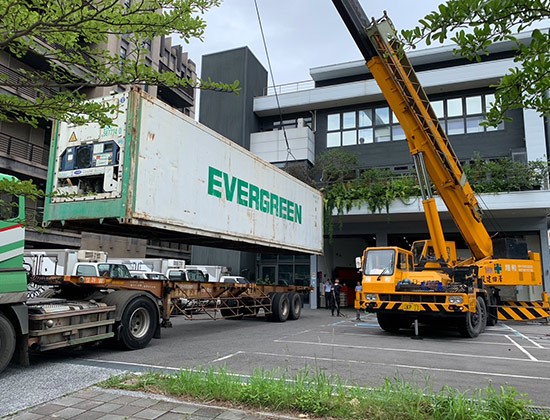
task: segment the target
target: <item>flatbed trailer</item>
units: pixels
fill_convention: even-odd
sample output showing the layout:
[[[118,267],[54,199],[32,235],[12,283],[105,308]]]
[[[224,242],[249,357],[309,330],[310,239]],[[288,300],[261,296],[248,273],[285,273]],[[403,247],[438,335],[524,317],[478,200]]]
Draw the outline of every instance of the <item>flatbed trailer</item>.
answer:
[[[60,276],[32,276],[33,283],[50,287],[42,297],[26,302],[37,322],[29,332],[31,350],[41,350],[70,346],[88,341],[100,341],[110,337],[125,349],[144,348],[153,337],[160,338],[160,327],[172,327],[171,316],[183,315],[192,320],[201,314],[211,319],[240,319],[246,316],[264,316],[268,321],[279,322],[299,319],[302,307],[302,294],[311,292],[311,287],[294,286],[175,281],[165,280],[121,279],[64,275]],[[75,307],[81,309],[82,314],[92,318],[90,323],[73,320]],[[53,340],[45,340],[49,330],[55,332]],[[101,329],[91,333],[89,327],[100,327]],[[64,316],[69,320],[61,321]]]

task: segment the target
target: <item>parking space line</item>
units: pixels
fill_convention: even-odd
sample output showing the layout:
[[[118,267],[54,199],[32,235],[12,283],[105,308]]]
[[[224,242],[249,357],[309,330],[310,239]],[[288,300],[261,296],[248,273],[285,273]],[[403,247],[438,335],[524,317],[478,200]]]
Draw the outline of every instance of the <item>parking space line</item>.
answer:
[[[505,377],[523,379],[535,380],[550,381],[550,377],[539,377],[533,376],[491,372],[483,371],[473,371],[453,369],[420,366],[385,363],[354,360],[338,359],[315,356],[291,355],[287,353],[283,354],[260,352],[243,352],[249,355],[254,355],[278,357],[283,357],[288,358],[289,356],[297,359],[323,361],[338,362],[349,364],[372,365],[394,367],[423,370],[436,371],[474,375],[488,376]]]
[[[232,354],[229,354],[225,356],[215,359],[210,362],[211,363],[222,361],[233,357],[242,353],[243,353],[242,351],[238,351]]]
[[[521,351],[528,356],[531,360],[536,361],[538,361],[538,359],[537,359],[533,356],[518,343],[513,340],[510,336],[506,335],[504,336],[511,342]]]
[[[533,362],[546,364],[550,364],[550,361],[533,360],[529,360],[521,358],[504,357],[496,356],[474,354],[454,353],[446,353],[438,351],[420,350],[397,348],[376,347],[370,346],[348,345],[343,344],[327,343],[304,341],[282,340],[274,340],[274,342],[293,344],[312,345],[326,347],[331,347],[352,348],[370,350],[390,351],[399,352],[411,353],[432,354],[446,356],[486,359],[507,360],[526,362]]]
[[[531,339],[526,336],[520,332],[505,324],[503,324],[504,326],[505,327],[514,333],[515,335],[520,337],[530,342],[537,347],[543,349],[544,347],[538,343]]]

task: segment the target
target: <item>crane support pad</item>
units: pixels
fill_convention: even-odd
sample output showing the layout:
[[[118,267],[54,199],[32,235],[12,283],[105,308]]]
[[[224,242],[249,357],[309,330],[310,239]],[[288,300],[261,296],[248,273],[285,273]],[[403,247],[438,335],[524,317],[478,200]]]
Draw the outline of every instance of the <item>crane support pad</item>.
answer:
[[[506,306],[498,306],[498,319],[504,321],[508,320],[525,321],[549,318],[550,316],[550,311],[547,305],[539,302],[506,302]]]

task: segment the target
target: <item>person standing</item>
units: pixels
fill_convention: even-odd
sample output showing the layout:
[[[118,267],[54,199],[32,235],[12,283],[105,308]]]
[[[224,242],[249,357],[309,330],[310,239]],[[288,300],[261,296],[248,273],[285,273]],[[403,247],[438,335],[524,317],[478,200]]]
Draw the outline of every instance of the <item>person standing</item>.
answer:
[[[360,281],[358,281],[356,287],[355,285],[356,299],[357,297],[357,292],[361,293],[362,291],[362,286]],[[361,321],[360,315],[361,313],[360,309],[357,309],[356,314],[356,321]]]
[[[332,299],[331,293],[332,289],[332,284],[330,278],[327,278],[325,285],[324,293],[325,297],[325,305],[326,309],[328,309],[332,307],[332,303],[331,305]]]
[[[336,309],[337,315],[338,316],[340,316],[340,289],[341,287],[339,283],[339,279],[335,279],[334,284],[332,288],[331,295],[332,304],[331,308],[332,308],[331,312],[333,317]]]

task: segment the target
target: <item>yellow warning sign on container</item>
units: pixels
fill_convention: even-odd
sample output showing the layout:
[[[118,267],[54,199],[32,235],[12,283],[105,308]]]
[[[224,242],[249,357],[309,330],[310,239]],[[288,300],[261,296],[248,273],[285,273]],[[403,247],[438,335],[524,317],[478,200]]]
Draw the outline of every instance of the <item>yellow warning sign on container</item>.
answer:
[[[72,132],[72,133],[69,139],[69,142],[73,142],[77,141],[77,138],[75,132]]]

